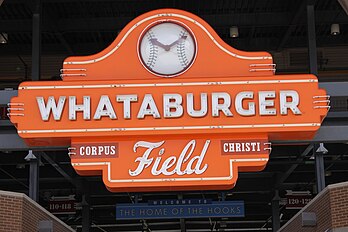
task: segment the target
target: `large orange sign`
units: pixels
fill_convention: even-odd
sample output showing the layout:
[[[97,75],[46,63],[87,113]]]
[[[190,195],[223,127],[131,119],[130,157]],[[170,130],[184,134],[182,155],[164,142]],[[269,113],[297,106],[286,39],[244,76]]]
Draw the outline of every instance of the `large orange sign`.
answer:
[[[269,140],[311,139],[327,114],[329,101],[325,91],[318,88],[318,79],[313,75],[274,75],[275,69],[271,55],[265,52],[244,52],[236,50],[222,41],[208,24],[196,16],[180,10],[164,9],[147,13],[135,19],[126,26],[111,45],[100,53],[89,56],[67,58],[64,62],[61,76],[64,81],[40,82],[24,82],[19,86],[18,97],[11,99],[9,116],[17,128],[19,135],[30,145],[68,145],[73,167],[80,175],[103,175],[103,180],[110,191],[157,191],[203,189],[227,189],[233,187],[237,179],[238,171],[260,171],[266,166],[271,148]]]

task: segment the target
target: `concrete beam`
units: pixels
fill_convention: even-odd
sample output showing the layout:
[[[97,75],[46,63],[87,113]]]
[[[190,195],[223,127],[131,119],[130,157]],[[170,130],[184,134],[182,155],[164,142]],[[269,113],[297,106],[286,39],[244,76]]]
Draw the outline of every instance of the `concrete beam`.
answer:
[[[25,143],[23,139],[19,137],[17,133],[14,131],[0,131],[0,151],[17,151],[30,150],[28,149],[35,150],[46,150],[44,151],[51,150],[67,150],[67,147],[31,147],[29,148]]]
[[[343,96],[348,96],[348,82],[321,82],[323,83],[319,83],[319,87],[325,89],[326,89],[327,93],[331,96],[336,96],[334,97]]]
[[[18,95],[18,91],[16,90],[0,90],[0,105],[6,105],[10,102],[11,98]]]

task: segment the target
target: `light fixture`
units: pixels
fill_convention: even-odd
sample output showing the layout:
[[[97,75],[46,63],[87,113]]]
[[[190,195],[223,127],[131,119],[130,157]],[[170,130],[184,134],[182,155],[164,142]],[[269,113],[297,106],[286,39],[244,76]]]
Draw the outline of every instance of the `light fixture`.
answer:
[[[313,152],[312,155],[308,158],[311,160],[315,160],[315,157]]]
[[[35,155],[34,155],[32,150],[30,150],[29,149],[28,154],[24,159],[29,162],[29,161],[36,160],[37,159]]]
[[[339,24],[332,24],[331,27],[331,35],[336,35],[340,34],[340,29]]]
[[[0,33],[0,43],[4,44],[7,43],[8,39],[8,34],[6,33]]]
[[[20,163],[16,165],[16,168],[19,169],[24,169],[25,168],[25,164]]]
[[[328,170],[329,171],[325,171],[325,177],[328,177],[332,175],[332,172]]]
[[[318,153],[327,154],[328,152],[329,151],[325,148],[323,143],[321,143],[320,142],[319,147],[316,151],[316,153]]]
[[[348,16],[348,0],[338,0],[338,1]]]
[[[235,38],[239,36],[238,27],[237,26],[234,26],[230,27],[229,33],[230,31],[230,36],[231,38]]]

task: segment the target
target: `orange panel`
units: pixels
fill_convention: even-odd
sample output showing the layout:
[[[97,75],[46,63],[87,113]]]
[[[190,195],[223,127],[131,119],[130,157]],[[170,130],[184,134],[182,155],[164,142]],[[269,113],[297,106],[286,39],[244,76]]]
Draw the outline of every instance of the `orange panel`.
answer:
[[[250,137],[242,139],[239,138],[238,142],[231,136],[223,138],[223,142],[219,139],[214,138],[198,139],[192,139],[188,136],[182,140],[170,140],[159,137],[142,140],[121,141],[109,139],[105,142],[91,145],[90,140],[73,140],[70,150],[72,151],[71,160],[73,166],[80,175],[92,175],[99,171],[102,172],[103,180],[107,187],[113,191],[139,191],[170,190],[229,189],[233,187],[238,177],[238,168],[244,168],[243,171],[259,171],[264,169],[269,157],[269,145],[265,136],[258,135],[255,139]],[[111,146],[116,152],[112,154]],[[247,155],[247,150],[251,153]]]

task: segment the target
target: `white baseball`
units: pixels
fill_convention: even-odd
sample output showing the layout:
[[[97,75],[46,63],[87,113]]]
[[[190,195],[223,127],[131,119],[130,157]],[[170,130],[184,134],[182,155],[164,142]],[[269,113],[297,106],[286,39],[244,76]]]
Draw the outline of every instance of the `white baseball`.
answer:
[[[190,67],[196,55],[196,45],[192,34],[185,27],[173,22],[162,22],[152,27],[145,32],[140,43],[139,47],[140,56],[144,66],[152,73],[163,76],[168,77],[180,74]]]

